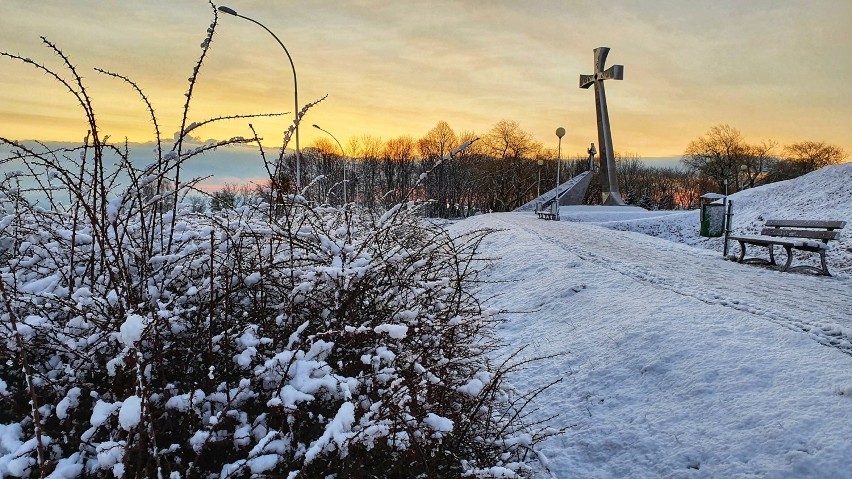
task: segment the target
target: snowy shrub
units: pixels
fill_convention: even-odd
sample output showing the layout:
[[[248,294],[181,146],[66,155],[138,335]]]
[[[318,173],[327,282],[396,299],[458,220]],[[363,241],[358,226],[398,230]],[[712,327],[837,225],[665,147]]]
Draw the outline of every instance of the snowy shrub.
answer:
[[[240,209],[200,215],[181,205],[195,182],[180,179],[180,164],[207,150],[246,139],[237,138],[188,150],[181,141],[198,123],[186,124],[189,100],[204,54],[193,71],[180,136],[170,151],[159,147],[152,165],[135,168],[124,150],[99,137],[94,112],[79,75],[59,49],[47,43],[64,61],[74,80],[67,81],[34,61],[7,54],[47,72],[68,88],[85,110],[92,131],[80,149],[39,152],[7,139],[30,172],[5,176],[0,188],[0,476],[29,477],[513,477],[529,475],[533,461],[544,461],[533,446],[556,431],[524,424],[524,407],[540,389],[522,395],[505,384],[506,374],[525,363],[491,363],[499,343],[492,335],[496,319],[471,293],[477,281],[477,249],[486,231],[453,238],[442,228],[422,222],[417,203],[403,203],[380,215],[348,205],[340,209],[307,204],[303,196],[277,188],[274,174],[266,195]],[[49,173],[36,187],[48,200],[34,203],[20,186],[22,178],[40,177],[36,170]],[[149,108],[161,144],[154,109],[136,85],[120,75],[110,74],[131,84]],[[105,165],[107,152],[121,158],[115,169]],[[215,17],[202,48],[206,55],[216,24]]]
[[[78,217],[75,226],[105,239],[77,245],[55,233],[71,226],[76,217],[48,212],[17,215],[14,230],[2,232],[12,247],[4,249],[2,339],[0,374],[4,382],[0,422],[3,432],[0,472],[14,474],[11,460],[24,477],[72,459],[90,475],[179,473],[181,477],[215,474],[223,477],[299,471],[294,477],[317,477],[336,470],[343,477],[397,475],[444,477],[499,466],[520,472],[529,449],[547,431],[529,432],[517,421],[513,402],[526,400],[502,386],[507,367],[489,365],[486,355],[499,345],[489,334],[495,319],[468,292],[476,279],[475,252],[483,233],[451,239],[442,228],[424,225],[408,204],[384,218],[365,218],[348,209],[311,208],[293,196],[284,216],[271,223],[259,211],[197,219],[179,211],[175,233],[157,228],[154,233],[175,237],[171,249],[148,256],[138,254],[147,236],[142,229],[127,228],[133,218],[117,213],[116,222],[124,226],[118,236]],[[34,435],[41,435],[42,451],[36,451]]]

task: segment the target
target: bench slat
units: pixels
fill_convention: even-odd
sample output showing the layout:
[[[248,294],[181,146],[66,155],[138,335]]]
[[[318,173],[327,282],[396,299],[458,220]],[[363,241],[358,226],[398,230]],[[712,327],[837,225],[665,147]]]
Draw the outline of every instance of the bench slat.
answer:
[[[818,241],[812,241],[801,238],[795,238],[787,239],[775,237],[759,236],[731,236],[728,240],[739,241],[750,244],[770,246],[768,245],[789,246],[794,248],[827,249],[828,245]]]
[[[765,228],[761,231],[761,235],[779,237],[792,237],[825,240],[838,240],[840,235],[840,231],[825,231],[803,230],[772,228]]]
[[[770,227],[784,227],[807,228],[841,229],[845,227],[846,223],[845,221],[836,221],[828,220],[830,221],[814,220],[794,220],[770,219],[765,221],[765,226]]]

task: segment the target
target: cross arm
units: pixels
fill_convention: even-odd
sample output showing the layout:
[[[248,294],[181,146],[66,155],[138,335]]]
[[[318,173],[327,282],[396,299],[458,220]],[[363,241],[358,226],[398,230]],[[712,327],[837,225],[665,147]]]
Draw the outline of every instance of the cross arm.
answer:
[[[619,80],[623,80],[623,65],[614,65],[602,72],[598,72],[591,75],[580,75],[580,81],[579,86],[584,89],[588,88],[597,81],[610,79]]]
[[[623,79],[623,65],[613,65],[602,73],[599,73],[597,76],[602,80],[608,79],[621,80]]]

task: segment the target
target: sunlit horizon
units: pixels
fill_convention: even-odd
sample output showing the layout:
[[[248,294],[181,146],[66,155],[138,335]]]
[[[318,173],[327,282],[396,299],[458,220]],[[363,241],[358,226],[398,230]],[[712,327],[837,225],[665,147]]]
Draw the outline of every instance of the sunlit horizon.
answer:
[[[691,2],[614,2],[605,9],[595,2],[536,1],[522,6],[514,2],[423,2],[403,5],[389,2],[326,2],[301,8],[233,0],[226,5],[261,21],[280,36],[292,54],[298,74],[300,107],[327,94],[327,99],[309,111],[301,126],[302,148],[325,134],[308,126],[316,122],[346,144],[351,138],[368,135],[387,140],[401,136],[421,137],[442,120],[458,132],[485,133],[501,120],[513,120],[546,148],[556,148],[555,128],[567,128],[562,151],[578,154],[597,138],[593,91],[578,88],[579,75],[593,72],[592,50],[600,45],[612,48],[607,65],[624,64],[624,80],[606,84],[615,150],[647,158],[680,157],[689,142],[719,123],[740,129],[747,141],[775,140],[783,145],[806,140],[825,141],[852,152],[852,88],[845,81],[852,69],[844,60],[852,51],[846,38],[852,5],[827,1],[804,4],[792,0],[767,4],[727,2],[699,6]],[[39,34],[53,41],[79,69],[97,112],[101,133],[117,143],[151,141],[154,133],[146,107],[128,85],[93,71],[94,66],[129,76],[144,90],[158,112],[162,137],[168,142],[178,130],[184,93],[213,12],[205,2],[154,2],[144,5],[51,1],[34,3],[10,0],[0,23],[0,49],[32,59],[60,72],[62,61],[40,43]],[[230,120],[192,132],[204,140],[252,135],[247,123],[253,123],[267,148],[279,147],[294,110],[292,72],[284,54],[268,33],[246,21],[220,13],[216,34],[193,95],[190,122],[226,115],[278,112],[289,114],[275,119]],[[63,86],[31,66],[2,57],[0,72],[0,136],[18,140],[81,142],[88,128],[82,110]]]

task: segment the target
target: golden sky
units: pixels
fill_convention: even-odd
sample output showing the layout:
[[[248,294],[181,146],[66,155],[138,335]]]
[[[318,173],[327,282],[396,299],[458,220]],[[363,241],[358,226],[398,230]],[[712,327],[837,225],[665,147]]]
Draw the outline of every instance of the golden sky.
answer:
[[[622,0],[529,0],[383,1],[357,0],[291,1],[227,0],[226,5],[265,24],[281,38],[293,56],[298,76],[300,105],[326,94],[330,96],[306,116],[300,136],[303,148],[322,133],[308,126],[316,122],[343,141],[364,133],[388,139],[405,133],[418,138],[443,119],[457,131],[484,133],[502,119],[515,120],[547,147],[556,147],[555,128],[567,128],[562,152],[579,153],[597,139],[593,91],[578,88],[578,75],[592,72],[594,47],[610,46],[608,65],[624,64],[624,80],[606,83],[615,150],[649,157],[680,156],[690,141],[720,122],[739,128],[749,142],[772,139],[784,144],[805,140],[825,140],[852,152],[852,0]],[[108,1],[0,0],[0,48],[60,69],[59,59],[40,44],[40,34],[57,44],[76,64],[89,88],[103,131],[116,140],[147,141],[152,131],[143,105],[127,86],[92,70],[95,66],[131,77],[143,88],[159,113],[164,137],[175,133],[184,92],[213,12],[203,0]],[[194,98],[190,122],[223,115],[294,110],[293,78],[286,56],[272,37],[255,24],[222,13]],[[60,85],[32,67],[0,57],[0,137],[76,142],[86,133],[80,108]],[[246,120],[236,120],[196,131],[203,139],[250,135]],[[280,120],[253,121],[269,145],[276,145],[292,116]]]

